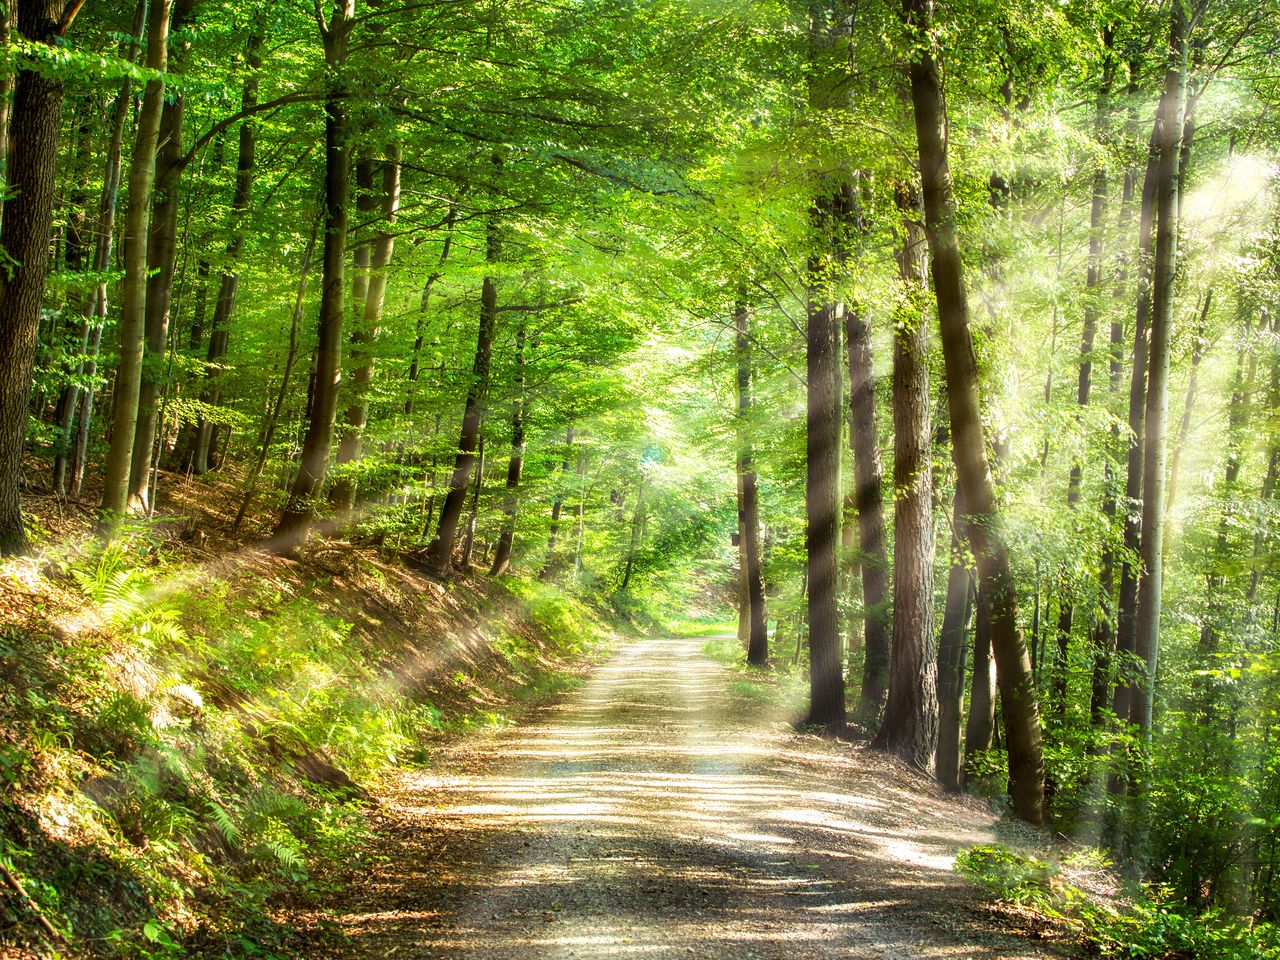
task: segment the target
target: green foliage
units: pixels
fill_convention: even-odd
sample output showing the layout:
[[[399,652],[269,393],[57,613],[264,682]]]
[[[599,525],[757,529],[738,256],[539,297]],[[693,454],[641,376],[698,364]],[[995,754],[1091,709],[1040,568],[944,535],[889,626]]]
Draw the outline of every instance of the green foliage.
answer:
[[[955,870],[987,888],[999,901],[1028,909],[1073,928],[1092,949],[1102,956],[1140,960],[1274,960],[1280,956],[1280,932],[1268,923],[1252,923],[1214,909],[1190,915],[1166,887],[1146,887],[1133,901],[1119,908],[1088,894],[1063,878],[1074,868],[1105,869],[1110,864],[1095,852],[1086,851],[1058,865],[1027,856],[998,845],[968,847],[957,856]]]

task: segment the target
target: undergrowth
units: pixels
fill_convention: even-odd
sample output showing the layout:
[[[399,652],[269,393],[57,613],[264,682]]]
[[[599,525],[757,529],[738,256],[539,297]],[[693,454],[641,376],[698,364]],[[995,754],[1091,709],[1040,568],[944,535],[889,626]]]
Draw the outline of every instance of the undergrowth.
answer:
[[[1146,886],[1128,902],[1118,903],[1111,898],[1092,895],[1067,879],[1074,871],[1099,871],[1110,867],[1096,850],[1083,851],[1058,864],[1019,854],[997,844],[972,847],[958,855],[955,870],[987,887],[999,901],[1028,910],[1065,925],[1079,935],[1087,949],[1103,957],[1161,960],[1280,960],[1280,931],[1268,923],[1254,924],[1215,910],[1189,916],[1166,890],[1156,885]]]
[[[446,731],[507,723],[504,705],[545,697],[573,682],[566,666],[604,632],[587,606],[551,585],[518,581],[453,588],[451,616],[469,632],[466,644],[453,635],[436,597],[380,582],[387,566],[355,552],[342,589],[326,574],[305,578],[297,567],[276,568],[278,575],[194,565],[144,529],[55,564],[19,591],[40,598],[0,633],[0,865],[17,883],[0,887],[0,937],[57,954],[146,958],[274,956],[283,938],[268,918],[273,897],[309,897],[327,888],[333,865],[358,863],[364,852],[366,789],[392,767],[429,762],[430,741]],[[440,670],[438,652],[455,646],[471,652]],[[61,943],[39,933],[40,922],[52,924]]]

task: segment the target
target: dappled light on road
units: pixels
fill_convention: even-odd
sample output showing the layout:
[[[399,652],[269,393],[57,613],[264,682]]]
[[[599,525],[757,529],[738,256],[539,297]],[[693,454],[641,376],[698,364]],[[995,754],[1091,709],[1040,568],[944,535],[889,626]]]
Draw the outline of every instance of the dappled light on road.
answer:
[[[787,708],[732,693],[728,671],[702,654],[700,639],[659,639],[627,645],[576,695],[545,713],[540,722],[455,746],[428,770],[404,777],[385,816],[397,850],[362,886],[360,906],[347,905],[334,918],[347,937],[335,956],[447,957],[500,960],[618,957],[793,958],[798,950],[817,957],[945,957],[1000,958],[1043,955],[1035,942],[994,934],[972,891],[950,871],[958,847],[987,840],[992,818],[972,803],[948,799],[902,768],[874,753],[793,733]]]

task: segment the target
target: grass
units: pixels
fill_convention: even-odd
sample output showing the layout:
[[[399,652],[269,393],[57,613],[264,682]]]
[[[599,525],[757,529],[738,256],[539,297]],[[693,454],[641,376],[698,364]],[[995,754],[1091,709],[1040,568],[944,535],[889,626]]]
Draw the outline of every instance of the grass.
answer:
[[[299,564],[256,553],[200,563],[151,531],[141,530],[43,569],[10,566],[0,596],[7,624],[0,635],[0,863],[23,885],[28,897],[0,894],[0,931],[52,956],[61,948],[41,947],[38,916],[51,923],[76,955],[134,958],[273,956],[284,949],[284,933],[270,921],[273,900],[308,897],[328,887],[334,865],[359,863],[367,839],[366,802],[380,779],[403,767],[430,762],[430,745],[443,736],[508,725],[523,710],[576,684],[575,670],[607,632],[591,609],[552,585],[514,581],[461,582],[441,591],[372,551],[324,546]]]

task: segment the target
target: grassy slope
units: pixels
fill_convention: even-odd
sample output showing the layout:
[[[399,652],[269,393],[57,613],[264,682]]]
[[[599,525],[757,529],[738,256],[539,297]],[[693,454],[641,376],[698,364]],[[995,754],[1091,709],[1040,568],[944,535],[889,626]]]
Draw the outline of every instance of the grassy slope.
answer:
[[[544,699],[569,682],[605,629],[585,605],[551,586],[463,577],[446,589],[414,572],[393,554],[334,540],[318,542],[299,563],[218,536],[217,518],[161,521],[102,550],[84,536],[83,523],[50,510],[40,515],[51,546],[38,560],[7,563],[0,575],[0,863],[26,894],[0,884],[0,958],[49,953],[35,908],[66,937],[59,954],[105,956],[263,955],[277,939],[267,916],[273,898],[305,896],[326,883],[332,864],[361,856],[365,807],[382,773],[397,765],[430,762],[432,740],[475,725],[502,724],[525,703]]]

